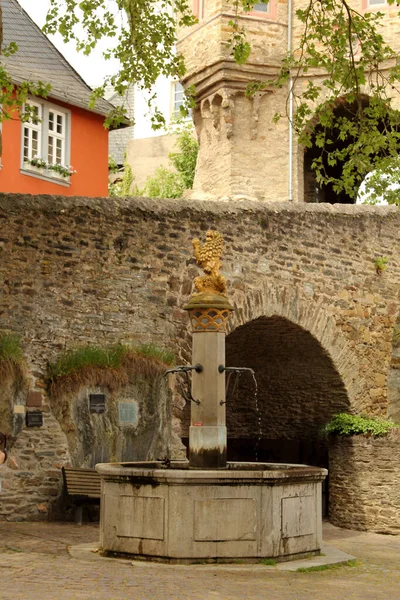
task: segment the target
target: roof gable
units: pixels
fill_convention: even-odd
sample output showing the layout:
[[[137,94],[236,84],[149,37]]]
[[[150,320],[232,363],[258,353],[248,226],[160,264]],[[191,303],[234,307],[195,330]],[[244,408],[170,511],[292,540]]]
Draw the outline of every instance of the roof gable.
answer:
[[[113,108],[111,104],[103,99],[98,100],[94,109],[89,109],[88,105],[92,90],[55,47],[19,4],[16,0],[0,0],[3,11],[4,44],[8,44],[13,41],[18,45],[18,51],[9,57],[2,57],[2,62],[16,84],[26,81],[36,81],[40,80],[51,85],[50,97],[68,104],[79,107],[104,116]]]

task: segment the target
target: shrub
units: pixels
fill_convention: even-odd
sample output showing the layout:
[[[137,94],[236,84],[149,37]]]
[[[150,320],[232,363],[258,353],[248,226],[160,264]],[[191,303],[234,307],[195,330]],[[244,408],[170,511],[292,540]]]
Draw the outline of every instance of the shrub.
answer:
[[[349,435],[359,435],[366,434],[374,436],[380,436],[385,435],[393,428],[400,427],[396,424],[383,418],[370,418],[359,415],[353,415],[345,413],[339,413],[333,417],[331,421],[324,427],[323,432],[324,434]]]

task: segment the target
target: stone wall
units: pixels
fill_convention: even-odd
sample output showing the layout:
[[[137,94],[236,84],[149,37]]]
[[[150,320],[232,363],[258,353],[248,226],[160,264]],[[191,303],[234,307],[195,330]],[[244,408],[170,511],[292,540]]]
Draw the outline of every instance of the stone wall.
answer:
[[[330,491],[330,518],[333,523],[341,527],[385,533],[400,534],[400,430],[393,430],[386,436],[376,438],[364,436],[338,437],[332,437],[330,444],[330,461],[329,465]]]
[[[303,416],[314,433],[338,408],[347,407],[350,411],[386,415],[388,411],[388,372],[393,363],[392,342],[394,323],[399,310],[400,268],[398,237],[400,213],[394,208],[292,204],[228,203],[134,199],[100,199],[0,196],[0,331],[13,331],[21,336],[28,370],[26,398],[18,401],[17,414],[37,410],[25,404],[30,392],[41,392],[45,427],[25,429],[24,424],[12,447],[8,466],[0,471],[3,482],[2,501],[10,480],[22,482],[8,492],[10,501],[1,506],[23,505],[28,484],[36,487],[33,507],[45,504],[45,495],[59,493],[59,467],[72,459],[66,436],[48,398],[45,382],[48,361],[54,361],[63,349],[91,343],[102,346],[119,342],[150,342],[175,350],[180,364],[190,361],[191,344],[187,314],[182,308],[191,294],[193,278],[199,274],[192,257],[191,239],[196,236],[204,240],[207,228],[214,227],[224,234],[226,245],[223,267],[235,311],[229,326],[228,350],[231,363],[255,361],[262,385],[259,400],[264,437],[275,438],[280,434],[293,439],[304,432]],[[243,392],[238,403],[228,406],[229,435],[237,438],[256,435],[253,397]],[[178,437],[183,404],[177,396],[173,404],[173,434],[169,454],[182,456]],[[376,273],[374,261],[379,256],[387,256],[390,264],[381,276]],[[308,388],[304,385],[306,368],[312,371]],[[286,342],[274,353],[283,332]],[[269,399],[276,396],[272,411]],[[284,392],[278,388],[286,378]],[[331,399],[323,404],[328,391]]]

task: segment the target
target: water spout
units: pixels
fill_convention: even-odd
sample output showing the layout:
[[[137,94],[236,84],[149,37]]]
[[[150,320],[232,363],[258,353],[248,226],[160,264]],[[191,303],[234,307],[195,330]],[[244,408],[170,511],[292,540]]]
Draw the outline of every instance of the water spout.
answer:
[[[196,365],[185,365],[177,366],[168,370],[164,373],[165,377],[167,374],[176,373],[187,373],[193,370],[194,370],[198,373],[202,373],[203,369],[202,365],[198,364]]]
[[[255,374],[255,373],[253,369],[248,367],[226,367],[222,364],[218,366],[218,371],[221,373],[225,372],[232,373],[240,374],[244,372],[250,372],[254,378]]]
[[[168,370],[164,374],[164,376],[177,373],[185,375],[186,383],[187,388],[185,389],[184,383],[180,382],[181,392],[184,399],[188,402],[193,402],[198,405],[201,404],[200,400],[193,398],[191,391],[191,384],[189,376],[190,371],[194,371],[200,374],[203,370],[203,367],[200,363],[195,365],[185,365],[177,366]]]

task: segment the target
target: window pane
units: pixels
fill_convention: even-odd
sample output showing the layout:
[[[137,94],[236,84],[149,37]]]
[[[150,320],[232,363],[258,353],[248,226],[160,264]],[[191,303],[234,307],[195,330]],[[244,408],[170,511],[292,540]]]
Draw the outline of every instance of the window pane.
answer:
[[[24,129],[24,143],[23,154],[24,160],[28,160],[29,158],[29,130],[26,126]]]
[[[369,0],[368,2],[368,6],[385,5],[386,5],[386,0]]]
[[[57,132],[58,134],[62,134],[63,132],[63,119],[62,115],[57,115]]]
[[[259,12],[269,12],[269,3],[267,4],[261,3],[263,2],[259,2],[255,4],[254,5],[254,9],[252,10]]]
[[[48,161],[51,165],[53,162],[53,148],[54,146],[53,141],[53,137],[51,136],[49,136],[48,141]]]
[[[33,130],[32,133],[32,154],[31,158],[36,157],[38,154],[38,132],[35,130]]]
[[[56,162],[57,164],[61,164],[62,162],[62,140],[58,139],[56,141]]]
[[[52,131],[54,130],[54,113],[50,111],[49,112],[49,130]]]

